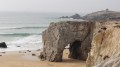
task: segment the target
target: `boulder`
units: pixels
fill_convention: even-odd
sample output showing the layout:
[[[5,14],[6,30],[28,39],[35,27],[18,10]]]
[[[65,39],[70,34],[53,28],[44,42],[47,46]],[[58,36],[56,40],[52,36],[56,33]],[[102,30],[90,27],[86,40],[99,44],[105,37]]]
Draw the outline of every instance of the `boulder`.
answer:
[[[70,51],[69,58],[70,58],[82,60],[86,60],[88,56],[89,50],[90,52],[92,37],[94,26],[95,23],[90,21],[60,21],[62,22],[52,23],[51,23],[49,27],[42,33],[43,45],[43,51],[40,56],[42,59],[47,60],[53,62],[58,62],[62,61],[62,58],[63,52],[66,46],[68,46],[68,44],[70,44],[69,53]]]
[[[100,22],[96,23],[96,27],[93,34],[93,37],[91,45],[91,49],[87,59],[86,65],[88,66],[86,67],[94,67],[92,66],[97,67],[119,67],[120,65],[120,60],[119,62],[120,56],[120,35],[119,37],[120,31],[120,21],[109,21],[102,23]]]
[[[0,44],[0,48],[7,48],[7,46],[5,42],[1,42]]]

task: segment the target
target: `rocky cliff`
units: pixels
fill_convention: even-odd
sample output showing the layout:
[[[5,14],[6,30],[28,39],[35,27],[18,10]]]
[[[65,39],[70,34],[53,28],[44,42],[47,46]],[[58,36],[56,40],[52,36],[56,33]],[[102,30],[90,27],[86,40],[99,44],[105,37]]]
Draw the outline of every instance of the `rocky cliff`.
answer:
[[[96,27],[94,31],[92,42],[91,44],[92,44],[90,53],[89,54],[87,61],[87,67],[94,67],[92,66],[99,67],[119,67],[120,65],[120,60],[119,62],[120,56],[120,35],[119,37],[120,31],[120,21],[109,21],[107,22],[102,23],[98,22],[96,23]]]
[[[88,54],[90,50],[92,37],[93,29],[95,23],[88,21],[90,22],[86,21],[64,21],[66,22],[62,21],[64,22],[51,23],[47,30],[46,30],[42,33],[43,39],[42,37],[44,45],[43,46],[43,51],[40,56],[42,59],[54,62],[58,62],[63,60],[62,59],[63,51],[68,44],[70,44],[70,48],[69,49],[70,53],[69,58],[77,59],[86,60],[88,56]]]
[[[63,51],[68,44],[70,45],[69,49],[70,55],[69,53],[69,58],[77,59],[82,60],[86,60],[86,67],[119,67],[120,65],[120,35],[119,37],[120,31],[120,21],[112,21],[100,22],[82,21],[64,21],[66,22],[51,23],[47,30],[46,30],[42,33],[43,39],[43,44],[44,42],[43,48],[43,52],[41,52],[40,58],[44,60],[52,61],[53,62],[57,62],[62,61],[62,59]]]

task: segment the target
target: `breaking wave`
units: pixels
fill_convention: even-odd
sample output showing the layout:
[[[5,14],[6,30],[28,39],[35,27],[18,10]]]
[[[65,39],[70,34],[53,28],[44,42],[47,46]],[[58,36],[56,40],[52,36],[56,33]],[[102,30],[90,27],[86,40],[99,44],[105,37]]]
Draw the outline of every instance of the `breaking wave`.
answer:
[[[44,26],[36,27],[38,26],[34,27],[29,26],[27,27],[0,27],[1,31],[3,28],[3,30],[8,29],[36,29],[43,28],[47,28],[49,26]]]
[[[5,36],[17,36],[15,35],[19,36],[23,36],[34,35],[41,35],[43,33],[0,33],[0,35]]]
[[[27,37],[26,37],[13,41],[9,42],[9,44],[22,44],[20,45],[25,44],[23,45],[27,44],[30,44],[41,43],[41,35],[32,35]]]
[[[5,43],[9,46],[8,47],[6,50],[4,49],[6,51],[12,51],[25,50],[32,50],[41,49],[43,47],[42,42],[42,36],[40,35],[29,35],[31,36],[24,37],[17,40],[15,40],[7,42]],[[16,47],[19,46],[21,47]]]

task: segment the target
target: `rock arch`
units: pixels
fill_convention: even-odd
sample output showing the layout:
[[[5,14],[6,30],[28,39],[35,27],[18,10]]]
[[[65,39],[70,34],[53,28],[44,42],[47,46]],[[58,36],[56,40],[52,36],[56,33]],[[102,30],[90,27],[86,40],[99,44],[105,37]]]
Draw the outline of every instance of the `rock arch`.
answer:
[[[42,33],[43,45],[43,49],[42,56],[44,56],[44,60],[47,60],[53,62],[58,62],[62,61],[63,50],[65,49],[65,45],[66,47],[69,43],[71,45],[70,50],[70,58],[83,60],[87,60],[86,59],[88,55],[89,50],[90,52],[92,34],[93,28],[95,23],[94,22],[86,21],[61,21],[63,22],[51,23],[50,25],[47,30],[46,30]],[[74,54],[78,54],[77,58],[75,55],[74,57]],[[77,51],[77,53],[74,52]],[[74,49],[77,48],[76,50]],[[76,47],[77,46],[79,47]]]

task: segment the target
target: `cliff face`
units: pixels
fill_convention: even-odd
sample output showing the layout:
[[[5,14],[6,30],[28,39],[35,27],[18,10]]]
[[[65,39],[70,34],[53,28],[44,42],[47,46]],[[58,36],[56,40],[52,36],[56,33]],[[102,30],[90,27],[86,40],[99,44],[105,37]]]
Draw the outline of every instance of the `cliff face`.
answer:
[[[92,41],[91,45],[92,44],[90,53],[89,54],[87,61],[87,67],[94,67],[92,66],[99,67],[119,67],[120,63],[119,58],[120,60],[120,35],[119,37],[120,33],[120,21],[108,21],[110,22],[101,23],[97,22],[99,23],[96,23],[96,30],[95,28]],[[99,64],[101,65],[98,65]]]
[[[42,59],[54,62],[58,62],[63,60],[62,59],[63,51],[68,44],[70,44],[70,48],[69,49],[70,53],[69,57],[75,59],[77,59],[86,60],[88,56],[88,54],[90,50],[92,37],[93,29],[95,23],[91,22],[83,21],[78,22],[80,21],[67,21],[65,22],[51,23],[47,30],[46,30],[42,33],[43,39],[43,43],[44,43],[43,47],[43,51],[40,56],[41,58]]]

